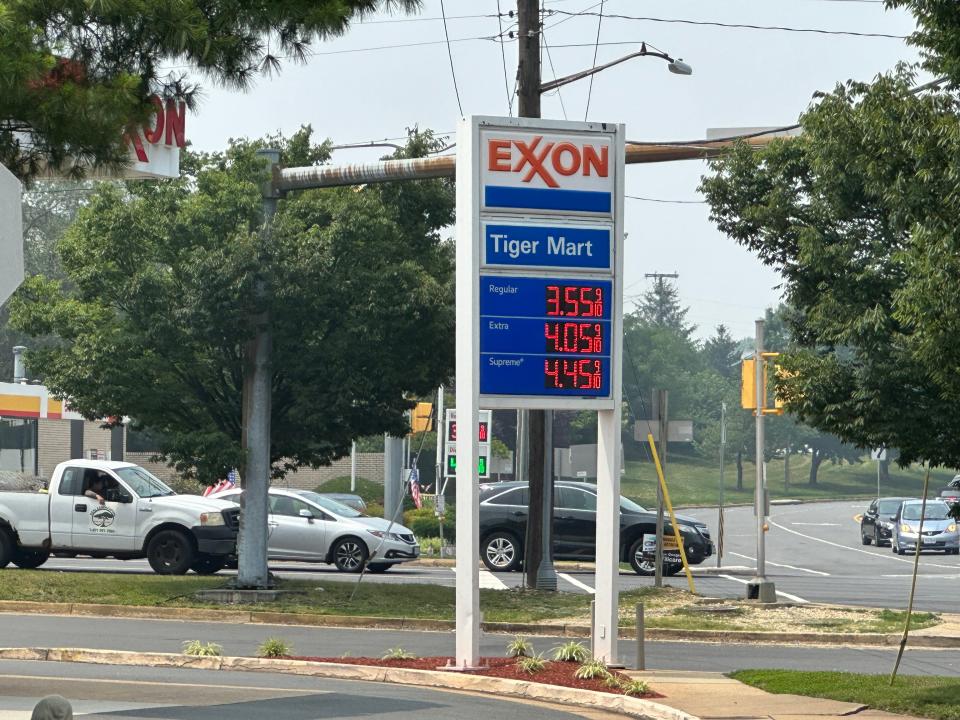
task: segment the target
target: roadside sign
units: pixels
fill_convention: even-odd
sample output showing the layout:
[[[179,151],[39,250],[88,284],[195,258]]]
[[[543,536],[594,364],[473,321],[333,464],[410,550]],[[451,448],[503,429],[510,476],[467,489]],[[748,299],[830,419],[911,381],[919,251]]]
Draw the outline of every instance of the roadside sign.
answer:
[[[871,459],[877,461],[885,461],[887,458],[887,452],[886,448],[878,448],[871,450]]]
[[[22,187],[18,179],[4,166],[0,164],[0,267],[3,271],[0,275],[0,306],[4,303],[22,282],[24,277],[22,211],[21,207]]]
[[[449,478],[456,477],[457,461],[457,430],[456,409],[446,409],[445,414],[444,449],[444,477]],[[490,479],[490,458],[492,415],[491,410],[481,411],[477,434],[479,451],[478,462],[478,475],[480,479]]]

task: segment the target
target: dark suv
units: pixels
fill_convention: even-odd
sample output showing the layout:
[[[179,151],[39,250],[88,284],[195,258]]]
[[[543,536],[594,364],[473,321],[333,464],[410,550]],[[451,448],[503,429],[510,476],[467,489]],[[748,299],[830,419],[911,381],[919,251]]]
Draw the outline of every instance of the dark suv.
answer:
[[[529,497],[527,484],[522,481],[480,485],[479,523],[481,558],[490,571],[508,571],[518,569],[522,561]],[[596,485],[584,482],[558,481],[554,485],[553,551],[555,559],[576,560],[593,560],[595,555],[597,491]],[[638,575],[654,575],[654,563],[643,558],[643,535],[655,533],[656,514],[621,496],[620,501],[620,561],[629,563]],[[678,522],[689,564],[699,564],[714,552],[707,525],[694,519],[678,516]],[[665,562],[664,573],[675,574],[683,567],[678,564]],[[665,524],[665,532],[671,532],[668,514]]]
[[[861,517],[860,531],[862,545],[874,544],[880,546],[890,543],[894,526],[895,517],[902,503],[912,498],[900,497],[887,497],[874,500]]]

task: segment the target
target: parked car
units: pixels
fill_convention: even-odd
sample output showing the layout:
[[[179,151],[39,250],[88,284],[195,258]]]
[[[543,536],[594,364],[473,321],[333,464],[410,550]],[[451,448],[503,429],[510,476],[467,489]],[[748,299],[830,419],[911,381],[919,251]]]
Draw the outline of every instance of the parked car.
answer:
[[[954,505],[960,502],[960,475],[956,475],[940,492],[940,499],[951,505]]]
[[[890,542],[893,532],[896,515],[902,503],[912,499],[903,497],[887,497],[874,500],[862,516],[860,526],[861,541],[863,545],[875,544],[880,547]]]
[[[518,570],[522,562],[529,498],[527,483],[519,482],[480,485],[479,523],[481,558],[487,568],[493,571]],[[555,559],[593,560],[595,555],[597,485],[581,482],[559,481],[554,484],[553,550]],[[643,557],[643,535],[655,533],[656,514],[621,496],[620,501],[620,560],[629,563],[636,573],[642,575],[655,574],[655,564]],[[694,518],[677,516],[689,564],[699,564],[713,553],[713,546],[707,526]],[[677,563],[665,563],[664,572],[673,575],[683,567]],[[672,532],[668,515],[664,532]]]
[[[317,493],[320,495],[352,508],[363,514],[367,513],[367,506],[363,498],[359,495],[348,493]]]
[[[412,530],[381,518],[367,517],[354,509],[313,491],[269,488],[269,525],[268,560],[300,561],[333,564],[340,572],[360,572],[365,564],[368,571],[376,573],[385,572],[396,564],[413,560],[419,557],[420,549]],[[234,488],[211,496],[218,499],[239,502],[242,490]]]
[[[957,528],[957,521],[949,516],[950,508],[948,504],[940,500],[934,499],[928,501],[923,512],[922,536],[919,536],[921,550],[942,550],[947,554],[960,554],[960,535]],[[922,501],[912,500],[903,503],[897,512],[892,541],[892,551],[900,555],[916,550],[920,528]]]

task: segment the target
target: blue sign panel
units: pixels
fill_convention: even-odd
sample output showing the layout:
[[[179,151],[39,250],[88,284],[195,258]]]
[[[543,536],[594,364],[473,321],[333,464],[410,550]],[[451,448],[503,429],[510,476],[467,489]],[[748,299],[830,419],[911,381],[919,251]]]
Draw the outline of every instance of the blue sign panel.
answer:
[[[480,277],[480,394],[591,397],[607,397],[610,393],[611,352],[611,303],[612,281],[560,278],[509,277],[486,275]]]
[[[486,224],[484,230],[484,264],[497,266],[540,267],[611,270],[611,229],[557,226],[553,227],[518,225]]]
[[[588,280],[557,278],[480,275],[480,316],[523,317],[541,318],[556,317],[575,317],[611,319],[613,299],[612,294],[612,282],[608,280]]]
[[[484,189],[484,205],[488,208],[519,209],[534,209],[554,211],[610,213],[612,206],[612,193],[599,191],[514,187],[487,185]]]

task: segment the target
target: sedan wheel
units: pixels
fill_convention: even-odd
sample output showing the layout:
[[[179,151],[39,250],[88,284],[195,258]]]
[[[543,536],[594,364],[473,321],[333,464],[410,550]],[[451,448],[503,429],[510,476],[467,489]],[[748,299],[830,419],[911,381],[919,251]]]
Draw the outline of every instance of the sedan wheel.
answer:
[[[481,556],[484,564],[491,572],[506,572],[515,569],[521,561],[520,547],[516,539],[512,534],[505,532],[496,532],[486,538],[482,543]]]
[[[872,540],[861,532],[861,539],[862,545],[863,545],[867,546],[871,544]]]
[[[347,537],[339,540],[334,547],[333,552],[333,560],[336,567],[340,572],[344,572],[355,573],[360,572],[364,565],[368,556],[368,552],[364,543],[357,538]]]

